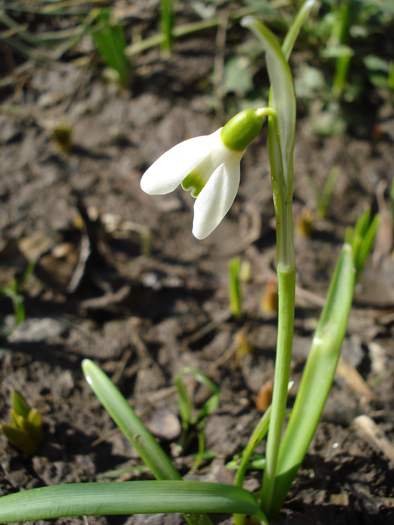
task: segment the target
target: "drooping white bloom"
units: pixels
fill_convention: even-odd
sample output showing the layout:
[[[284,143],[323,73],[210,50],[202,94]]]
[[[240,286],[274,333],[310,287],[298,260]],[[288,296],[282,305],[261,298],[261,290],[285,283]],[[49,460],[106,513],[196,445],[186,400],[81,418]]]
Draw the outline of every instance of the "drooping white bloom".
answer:
[[[225,126],[210,135],[189,139],[177,145],[161,156],[144,174],[141,180],[141,187],[144,192],[153,195],[163,195],[175,190],[180,184],[196,198],[194,206],[193,235],[199,239],[204,239],[218,226],[231,207],[238,191],[240,180],[240,162],[246,150],[247,145],[256,137],[261,128],[262,122],[262,116],[253,110],[247,110],[238,114]]]

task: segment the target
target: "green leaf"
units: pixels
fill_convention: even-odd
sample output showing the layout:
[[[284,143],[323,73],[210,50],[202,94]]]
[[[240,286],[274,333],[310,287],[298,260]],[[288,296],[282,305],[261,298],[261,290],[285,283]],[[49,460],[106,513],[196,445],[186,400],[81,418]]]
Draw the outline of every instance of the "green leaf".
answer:
[[[42,426],[42,418],[41,414],[37,409],[33,408],[32,408],[29,413],[28,418],[27,420],[30,426],[30,433],[39,443],[41,442],[43,437]]]
[[[30,408],[24,397],[17,390],[13,390],[11,400],[11,406],[14,411],[19,415],[27,419],[30,411]]]
[[[174,10],[173,0],[161,0],[160,13],[161,30],[162,38],[162,56],[167,59],[171,53],[173,38],[173,28],[175,15]]]
[[[326,181],[320,198],[317,207],[317,212],[320,218],[325,218],[329,204],[330,199],[334,189],[335,184],[339,176],[340,172],[338,168],[334,167],[330,172]]]
[[[353,252],[357,274],[357,278],[362,270],[373,245],[378,227],[381,219],[379,214],[375,215],[371,222],[371,210],[368,206],[361,215],[358,216],[355,227],[347,229],[345,240],[351,245]]]
[[[178,372],[177,376],[175,380],[175,386],[178,392],[179,398],[178,404],[179,408],[179,412],[182,420],[182,425],[183,429],[188,428],[191,418],[191,414],[192,404],[186,387],[184,383],[181,378],[181,374]]]
[[[55,519],[60,517],[90,515],[116,515],[170,513],[176,512],[201,514],[206,513],[237,513],[257,516],[263,521],[267,521],[252,494],[241,488],[228,485],[198,482],[170,481],[136,481],[119,483],[115,482],[61,485],[28,490],[0,498],[0,517],[2,523]]]
[[[355,281],[355,270],[352,246],[345,244],[339,257],[330,286],[326,302],[319,320],[293,409],[283,438],[280,447],[275,482],[272,515],[278,513],[290,487],[303,460],[320,419],[324,406],[332,385],[343,339],[345,334],[352,301]]]
[[[157,479],[164,480],[180,480],[181,476],[168,457],[120,392],[101,369],[90,360],[86,359],[82,363],[82,368],[87,381],[105,408],[133,446]]]
[[[242,315],[242,299],[240,281],[240,275],[241,261],[240,257],[236,256],[228,261],[228,278],[229,296],[230,308],[232,315],[236,318],[240,318]]]
[[[268,431],[271,409],[271,405],[265,412],[253,432],[251,436],[247,445],[242,453],[242,454],[234,484],[240,487],[242,486],[245,474],[250,462],[250,460],[255,449],[261,442],[265,437]]]
[[[284,41],[282,47],[283,52],[285,55],[287,61],[289,58],[300,30],[311,10],[315,4],[315,0],[307,0],[302,6],[298,12],[291,25],[287,33]]]
[[[380,224],[381,218],[378,213],[373,219],[368,228],[365,232],[363,236],[357,251],[357,254],[354,255],[356,259],[356,263],[357,277],[358,277],[364,266],[367,258],[369,254],[372,249],[375,238],[379,224]]]
[[[100,9],[96,16],[96,26],[91,29],[91,34],[93,42],[100,55],[109,68],[117,72],[119,78],[124,86],[128,87],[132,79],[133,70],[131,64],[125,54],[126,45],[126,41],[122,25],[114,19],[110,9]]]
[[[9,424],[4,424],[1,426],[1,430],[4,435],[10,442],[28,455],[32,455],[36,453],[38,449],[39,444],[35,438],[25,430],[21,428],[17,428],[13,425]],[[2,517],[3,517],[0,511],[0,521]]]
[[[180,379],[183,374],[189,373],[193,374],[196,380],[201,384],[205,386],[211,390],[213,394],[204,404],[200,410],[197,416],[192,422],[192,424],[196,424],[212,413],[216,408],[218,404],[220,395],[220,390],[202,371],[195,367],[188,366],[181,369],[176,376]]]

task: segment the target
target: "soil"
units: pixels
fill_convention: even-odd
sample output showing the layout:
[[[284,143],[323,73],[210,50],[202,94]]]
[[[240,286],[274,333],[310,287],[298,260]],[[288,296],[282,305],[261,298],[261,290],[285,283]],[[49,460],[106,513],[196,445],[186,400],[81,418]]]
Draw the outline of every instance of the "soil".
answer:
[[[2,113],[0,117],[1,207],[0,284],[9,284],[26,270],[29,261],[37,261],[34,272],[22,288],[27,319],[0,342],[0,421],[9,421],[10,393],[15,388],[44,416],[44,439],[37,454],[29,458],[0,437],[0,495],[52,484],[106,480],[107,471],[139,465],[138,457],[92,393],[81,372],[81,360],[92,358],[112,379],[170,454],[179,437],[179,412],[173,378],[183,366],[196,366],[221,388],[220,405],[205,423],[206,448],[215,458],[202,462],[197,478],[231,483],[234,473],[223,466],[245,445],[259,417],[259,392],[273,378],[277,315],[261,311],[262,297],[268,283],[274,282],[275,252],[274,218],[265,130],[249,148],[243,160],[240,192],[227,218],[207,240],[197,241],[191,233],[193,199],[180,189],[167,196],[149,197],[138,187],[142,173],[160,154],[184,139],[215,131],[223,122],[212,109],[214,93],[210,84],[215,60],[215,29],[178,42],[170,59],[165,62],[156,48],[134,57],[135,79],[131,90],[120,90],[104,80],[98,64],[81,65],[73,50],[56,62],[42,67],[16,58],[15,70],[3,64]],[[343,351],[343,359],[318,430],[276,524],[388,524],[394,522],[393,459],[355,425],[356,416],[369,415],[390,440],[394,439],[393,397],[394,329],[394,265],[389,248],[392,236],[388,197],[385,219],[375,250],[358,282]],[[313,133],[301,100],[295,151],[294,222],[306,208],[314,210],[330,170],[337,168],[340,172],[325,219],[317,219],[311,237],[295,236],[298,290],[291,378],[296,382],[289,396],[289,407],[293,403],[318,316],[346,230],[368,204],[377,209],[376,193],[380,180],[390,184],[393,162],[394,118],[386,103],[367,110],[363,132],[324,138]],[[251,266],[249,280],[243,283],[243,316],[238,321],[230,315],[227,288],[227,261],[236,255]],[[89,524],[180,523],[179,516],[90,517]],[[153,27],[157,19],[154,2],[138,2],[134,15],[137,27]],[[53,138],[53,128],[64,123],[72,126],[72,150],[63,153]],[[174,459],[183,476],[189,474],[196,448],[193,442],[183,456]],[[11,301],[0,296],[3,330],[14,322]],[[247,475],[246,488],[257,491],[262,473],[252,471]],[[189,380],[196,407],[203,403],[207,393]],[[121,479],[149,479],[149,473],[136,470],[122,475]],[[228,33],[229,55],[236,38],[248,38],[236,28]],[[83,518],[57,519],[56,523],[81,523]]]

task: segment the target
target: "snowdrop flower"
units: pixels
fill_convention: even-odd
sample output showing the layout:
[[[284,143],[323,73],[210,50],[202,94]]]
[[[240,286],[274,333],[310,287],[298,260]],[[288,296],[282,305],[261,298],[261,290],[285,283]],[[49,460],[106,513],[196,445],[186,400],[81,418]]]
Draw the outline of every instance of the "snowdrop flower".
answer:
[[[162,195],[173,191],[181,184],[183,189],[189,191],[196,200],[194,206],[193,235],[199,239],[204,239],[218,226],[231,207],[237,194],[240,181],[240,162],[248,146],[261,130],[264,110],[256,110],[249,109],[239,113],[229,121],[226,125],[210,135],[187,140],[177,145],[162,155],[144,174],[141,180],[141,187],[144,192],[153,195]]]

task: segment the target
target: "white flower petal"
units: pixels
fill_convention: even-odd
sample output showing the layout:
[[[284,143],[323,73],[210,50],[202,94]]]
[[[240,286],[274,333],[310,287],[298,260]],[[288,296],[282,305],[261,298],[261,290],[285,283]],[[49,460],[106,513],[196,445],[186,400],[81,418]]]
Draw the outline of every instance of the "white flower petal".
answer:
[[[212,137],[215,133],[211,135],[198,137],[187,140],[177,145],[162,155],[143,175],[140,183],[143,191],[149,194],[156,195],[166,194],[175,190],[185,177],[191,172],[210,154],[212,147]]]
[[[232,158],[227,162],[219,166],[213,174],[197,198],[194,207],[193,235],[198,239],[205,239],[218,226],[231,207],[238,191],[240,180],[240,160],[243,153],[238,154],[231,153],[236,158]]]

